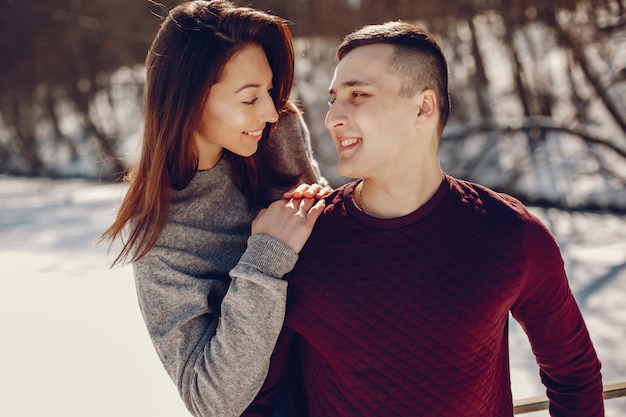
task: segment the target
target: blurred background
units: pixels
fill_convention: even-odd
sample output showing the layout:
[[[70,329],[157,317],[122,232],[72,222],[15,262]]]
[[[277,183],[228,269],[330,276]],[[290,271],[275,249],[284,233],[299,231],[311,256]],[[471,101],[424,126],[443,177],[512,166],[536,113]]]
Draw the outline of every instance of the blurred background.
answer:
[[[515,194],[528,203],[557,206],[572,209],[626,210],[626,8],[624,0],[560,0],[556,1],[490,0],[453,1],[365,0],[248,0],[239,3],[270,11],[290,21],[297,47],[297,76],[294,94],[303,108],[312,133],[316,154],[333,186],[344,182],[334,171],[335,153],[323,123],[327,102],[327,90],[334,67],[334,50],[343,35],[365,24],[400,19],[417,22],[430,30],[443,45],[450,64],[452,111],[442,144],[443,168],[451,174]],[[147,0],[52,0],[24,3],[17,0],[0,0],[0,172],[13,175],[57,177],[85,177],[108,181],[118,181],[135,159],[141,132],[141,109],[144,80],[143,62],[150,42],[166,10],[178,2],[170,0],[158,5]]]
[[[143,64],[149,44],[167,10],[179,1],[117,0],[0,0],[0,323],[5,333],[0,346],[0,414],[10,416],[99,416],[186,415],[149,342],[134,297],[131,269],[127,266],[109,272],[106,248],[93,248],[92,243],[112,219],[124,190],[119,181],[136,160],[142,136],[142,99],[145,77]],[[513,194],[530,206],[548,224],[562,247],[570,280],[604,364],[606,383],[626,381],[626,220],[626,0],[446,0],[234,0],[238,4],[270,11],[290,21],[296,47],[296,80],[293,95],[303,109],[323,175],[336,187],[346,181],[335,172],[335,151],[323,123],[328,101],[328,88],[335,65],[334,52],[343,35],[366,24],[400,19],[424,25],[441,43],[450,63],[451,115],[442,139],[442,166],[449,174]],[[513,388],[516,397],[542,394],[535,363],[520,329],[511,324]],[[624,399],[608,401],[611,416],[626,416]]]

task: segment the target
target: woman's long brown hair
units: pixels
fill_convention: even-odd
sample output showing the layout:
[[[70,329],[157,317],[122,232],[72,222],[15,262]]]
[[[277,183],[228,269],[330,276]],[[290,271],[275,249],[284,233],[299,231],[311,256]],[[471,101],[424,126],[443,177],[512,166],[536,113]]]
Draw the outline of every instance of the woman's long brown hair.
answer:
[[[190,183],[198,168],[198,152],[193,135],[200,118],[203,105],[212,85],[219,81],[224,67],[230,58],[245,46],[254,43],[262,45],[273,73],[273,89],[271,93],[277,111],[294,111],[288,99],[292,87],[294,66],[292,36],[285,21],[275,16],[247,7],[236,7],[227,0],[197,0],[180,4],[171,10],[159,28],[146,58],[147,77],[144,104],[145,119],[141,158],[126,178],[130,185],[113,224],[102,234],[99,240],[112,242],[121,238],[122,248],[112,265],[128,260],[133,262],[144,256],[155,244],[166,223],[169,206],[170,189],[182,190]],[[244,158],[225,151],[230,161],[235,182],[247,198],[252,209],[260,207],[268,202],[268,190],[273,186],[293,185],[297,179],[274,168],[273,155],[268,146],[268,139],[273,126],[267,125],[257,151],[252,157]]]

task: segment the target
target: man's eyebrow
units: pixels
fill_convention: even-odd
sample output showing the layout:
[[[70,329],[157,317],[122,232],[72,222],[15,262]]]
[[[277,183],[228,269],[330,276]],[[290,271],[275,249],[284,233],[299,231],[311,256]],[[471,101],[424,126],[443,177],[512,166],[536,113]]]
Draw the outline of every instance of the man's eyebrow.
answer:
[[[351,81],[347,81],[340,84],[340,88],[345,89],[345,88],[367,86],[371,84],[367,82],[359,80],[355,80]],[[333,94],[335,93],[335,89],[331,87],[330,89],[329,87],[329,94]]]

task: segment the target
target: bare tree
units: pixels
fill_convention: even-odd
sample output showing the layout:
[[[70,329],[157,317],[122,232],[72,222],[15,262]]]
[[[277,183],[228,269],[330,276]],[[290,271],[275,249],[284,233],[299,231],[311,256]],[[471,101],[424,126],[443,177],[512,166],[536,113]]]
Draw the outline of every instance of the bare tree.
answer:
[[[333,175],[335,157],[323,124],[327,88],[334,65],[334,49],[343,35],[366,24],[400,19],[417,22],[433,32],[441,42],[450,61],[452,112],[441,149],[447,171],[515,194],[530,202],[547,202],[572,207],[626,208],[626,63],[621,52],[626,46],[625,0],[559,0],[548,2],[521,0],[486,0],[431,2],[396,0],[233,0],[278,14],[291,22],[298,51],[295,95],[301,101],[313,136],[314,146],[328,177],[337,185],[345,179]],[[0,58],[4,65],[0,66],[0,172],[33,175],[85,175],[117,180],[129,166],[123,154],[128,135],[140,130],[140,113],[143,91],[142,65],[149,43],[166,11],[179,1],[166,0],[162,6],[148,0],[54,0],[25,5],[16,0],[0,0]],[[88,159],[90,168],[66,169]],[[134,112],[134,119],[125,116]]]

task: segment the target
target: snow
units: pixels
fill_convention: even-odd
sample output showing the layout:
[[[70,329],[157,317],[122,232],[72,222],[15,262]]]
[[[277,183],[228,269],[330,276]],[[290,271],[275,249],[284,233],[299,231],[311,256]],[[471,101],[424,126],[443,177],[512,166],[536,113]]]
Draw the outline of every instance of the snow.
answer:
[[[163,369],[147,335],[136,300],[131,268],[127,266],[109,268],[112,257],[107,258],[107,246],[94,246],[95,240],[113,218],[123,192],[122,185],[100,184],[82,180],[57,181],[44,179],[37,180],[0,177],[0,326],[4,335],[0,344],[0,415],[18,417],[189,416],[176,391]]]
[[[161,365],[146,332],[136,300],[131,266],[109,268],[115,248],[108,257],[106,245],[94,246],[94,241],[112,220],[124,190],[123,186],[82,180],[62,180],[16,178],[0,176],[0,327],[4,331],[0,349],[0,415],[17,417],[184,416],[189,416]],[[626,218],[615,214],[566,213],[555,210],[532,209],[550,226],[562,248],[571,283],[602,361],[605,385],[626,380]],[[539,395],[543,390],[528,342],[517,324],[511,320],[511,349],[512,387],[515,398]],[[607,417],[625,416],[626,398],[606,401]],[[546,412],[535,412],[528,416],[547,416]]]

